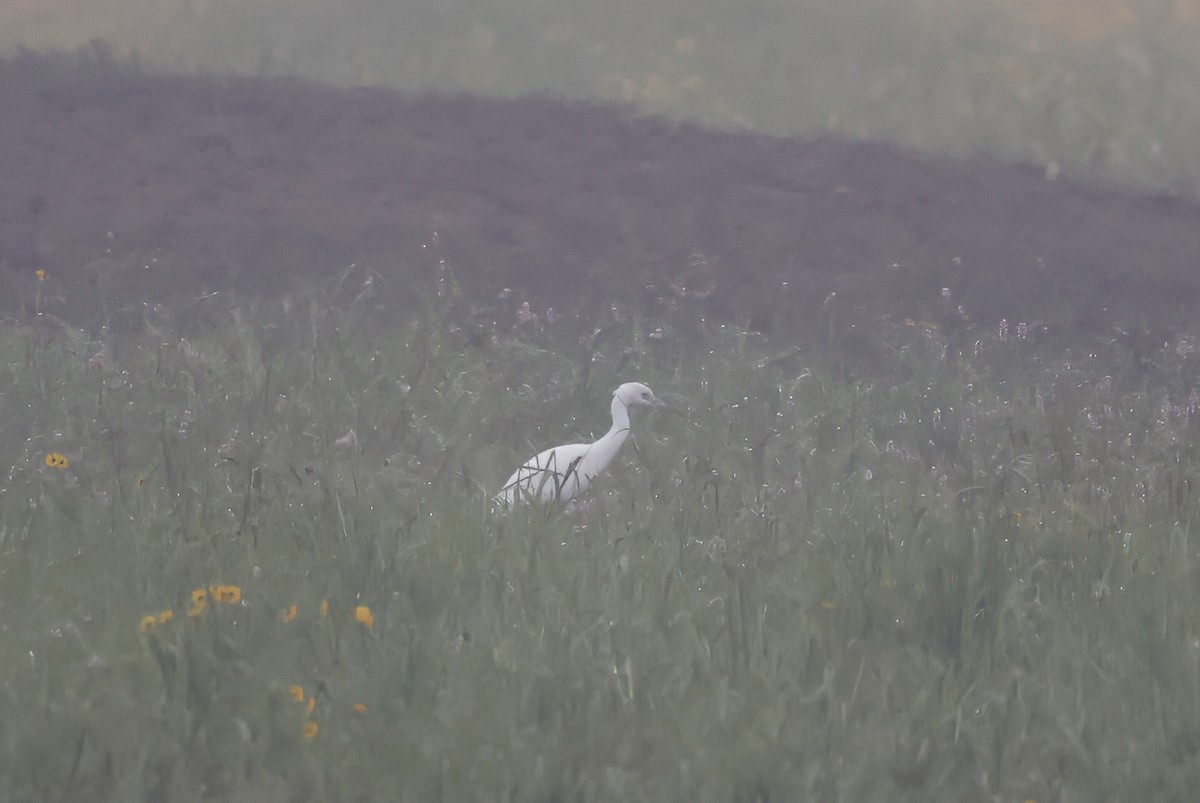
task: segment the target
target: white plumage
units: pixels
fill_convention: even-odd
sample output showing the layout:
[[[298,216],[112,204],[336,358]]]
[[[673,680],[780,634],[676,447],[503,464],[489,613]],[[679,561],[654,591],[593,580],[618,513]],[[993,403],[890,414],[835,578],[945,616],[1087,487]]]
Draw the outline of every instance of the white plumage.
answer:
[[[608,432],[594,443],[579,443],[557,446],[535,455],[511,475],[495,498],[496,503],[508,506],[521,499],[532,498],[545,502],[574,499],[586,491],[593,479],[606,468],[619,451],[628,436],[630,429],[629,407],[640,405],[658,407],[665,406],[646,385],[636,382],[621,384],[614,393],[611,405],[612,425]]]

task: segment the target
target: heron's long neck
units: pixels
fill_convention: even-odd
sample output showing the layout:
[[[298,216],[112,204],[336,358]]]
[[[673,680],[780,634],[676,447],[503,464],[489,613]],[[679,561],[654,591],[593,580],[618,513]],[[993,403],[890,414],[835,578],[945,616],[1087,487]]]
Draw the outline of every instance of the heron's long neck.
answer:
[[[630,419],[626,405],[618,398],[614,396],[611,406],[612,424],[611,429],[597,442],[613,443],[618,446],[627,438],[630,428]]]

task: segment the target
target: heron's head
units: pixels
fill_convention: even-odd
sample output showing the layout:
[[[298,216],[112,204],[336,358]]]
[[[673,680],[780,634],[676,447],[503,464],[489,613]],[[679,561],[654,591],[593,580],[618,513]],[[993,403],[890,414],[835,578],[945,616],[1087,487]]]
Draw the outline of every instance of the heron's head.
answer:
[[[635,405],[641,405],[655,407],[662,407],[666,404],[654,395],[650,388],[641,383],[636,382],[624,383],[616,389],[613,395],[627,407]]]

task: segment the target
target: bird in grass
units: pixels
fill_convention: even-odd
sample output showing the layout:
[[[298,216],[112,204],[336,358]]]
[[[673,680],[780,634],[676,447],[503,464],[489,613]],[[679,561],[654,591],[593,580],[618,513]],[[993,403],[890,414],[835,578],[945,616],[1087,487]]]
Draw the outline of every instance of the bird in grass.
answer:
[[[621,448],[630,433],[629,408],[635,406],[662,407],[666,405],[645,385],[636,381],[620,385],[614,393],[611,405],[612,425],[606,434],[594,442],[561,445],[544,451],[531,458],[511,475],[495,498],[496,503],[508,507],[520,499],[531,498],[546,502],[575,499],[585,492],[595,477],[607,467]]]

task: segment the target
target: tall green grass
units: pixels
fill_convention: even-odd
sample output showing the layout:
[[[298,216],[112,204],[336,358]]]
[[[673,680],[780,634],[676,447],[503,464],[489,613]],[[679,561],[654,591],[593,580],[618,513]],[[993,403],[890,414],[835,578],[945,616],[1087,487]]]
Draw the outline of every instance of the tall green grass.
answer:
[[[129,331],[88,335],[42,313],[0,323],[0,797],[9,800],[1020,800],[1187,799],[1200,777],[1200,634],[1197,563],[1200,516],[1197,416],[1186,411],[1194,359],[1165,350],[1148,366],[1117,344],[1019,338],[882,323],[872,335],[887,365],[849,373],[836,343],[788,345],[679,314],[653,321],[628,312],[511,324],[512,307],[477,315],[460,300],[436,297],[406,313],[316,293],[283,303],[210,297],[147,313]],[[498,483],[535,449],[604,432],[610,389],[632,378],[648,383],[671,409],[635,417],[634,437],[584,510],[489,510]],[[188,615],[194,589],[236,584],[242,599]],[[45,464],[50,452],[70,459],[65,469]],[[356,606],[370,609],[373,625],[355,619]],[[138,626],[167,609],[174,618]]]

